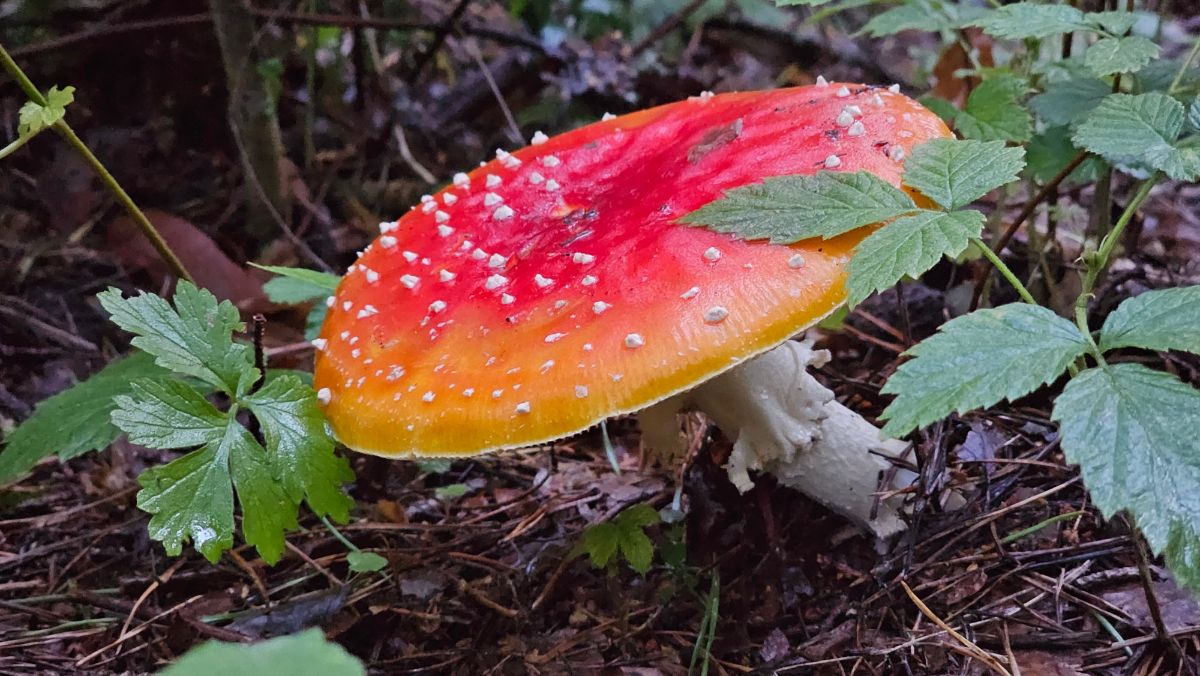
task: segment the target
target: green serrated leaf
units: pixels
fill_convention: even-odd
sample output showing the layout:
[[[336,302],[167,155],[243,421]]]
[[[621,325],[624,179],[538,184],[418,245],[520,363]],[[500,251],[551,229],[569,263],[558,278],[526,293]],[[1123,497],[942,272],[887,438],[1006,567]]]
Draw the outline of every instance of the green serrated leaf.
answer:
[[[1031,98],[1028,104],[1043,122],[1050,126],[1072,125],[1079,122],[1108,96],[1112,93],[1111,85],[1099,79],[1090,77],[1080,77],[1049,83],[1044,92]]]
[[[1154,350],[1178,350],[1200,354],[1200,285],[1186,287],[1149,291],[1124,301],[1107,318],[1103,326],[1099,342],[1102,350],[1109,350],[1123,347],[1136,347]]]
[[[245,428],[239,425],[233,434],[238,436],[236,447],[231,454],[230,461],[233,481],[242,515],[242,534],[247,543],[254,546],[263,560],[272,565],[280,559],[285,549],[285,533],[298,527],[296,502],[290,499],[272,473],[271,464],[266,451],[250,434]]]
[[[1200,442],[1194,431],[1200,428],[1200,392],[1171,375],[1129,362],[1085,370],[1070,381],[1055,403],[1052,418],[1060,424],[1063,451],[1069,462],[1078,464],[1093,501],[1106,517],[1126,509],[1134,518],[1155,552],[1162,552],[1178,579],[1193,590],[1200,588]]]
[[[116,408],[112,413],[111,421],[129,436],[130,441],[136,444],[161,449],[175,449],[199,446],[216,440],[226,433],[227,415],[218,410],[199,392],[188,384],[175,380],[161,379],[140,379],[131,383],[130,394],[115,397]]]
[[[588,555],[593,566],[597,568],[605,568],[617,550],[620,532],[617,526],[611,522],[605,522],[591,526],[584,531],[582,541],[583,549]]]
[[[188,540],[211,562],[215,562],[223,551],[233,546],[235,486],[243,517],[242,530],[245,541],[256,547],[261,557],[269,563],[277,562],[282,554],[286,530],[296,527],[296,505],[285,493],[273,477],[266,451],[233,416],[229,416],[221,435],[201,448],[167,464],[146,470],[137,479],[142,486],[137,499],[139,508],[153,515],[148,527],[151,537],[162,542],[168,553],[174,556],[181,552],[182,543]]]
[[[1194,147],[1163,147],[1154,148],[1146,154],[1150,165],[1158,169],[1171,178],[1176,180],[1193,181],[1200,177],[1200,152]]]
[[[183,543],[188,540],[211,562],[217,562],[221,553],[232,546],[234,526],[234,497],[228,457],[242,437],[245,429],[232,420],[222,438],[167,464],[146,469],[137,479],[142,488],[137,497],[138,507],[152,515],[148,527],[150,537],[163,543],[168,555],[179,556]]]
[[[1067,5],[1040,5],[1027,2],[1020,2],[1001,7],[968,24],[978,26],[992,36],[1004,39],[1035,39],[1082,30],[1091,30],[1093,25],[1087,21],[1083,12]]]
[[[650,505],[645,503],[641,503],[630,507],[621,512],[615,520],[621,528],[639,528],[660,523],[661,519],[659,512]]]
[[[619,529],[619,538],[618,542],[621,553],[634,571],[644,575],[650,569],[653,559],[654,547],[650,539],[640,527],[628,527]]]
[[[330,295],[329,291],[304,281],[286,277],[276,277],[263,284],[263,291],[272,302],[284,304],[298,304],[316,300],[322,300]]]
[[[54,86],[46,93],[45,97],[47,102],[44,106],[29,100],[18,110],[18,135],[25,136],[35,134],[53,125],[65,117],[66,107],[74,101],[75,88],[71,86],[61,88]]]
[[[294,635],[276,638],[252,644],[225,643],[209,641],[189,651],[174,664],[161,671],[159,676],[210,676],[215,673],[224,676],[260,676],[271,673],[288,674],[295,676],[363,676],[365,671],[360,661],[335,643],[326,641],[320,629],[313,628]]]
[[[111,288],[97,296],[117,326],[137,335],[131,343],[154,356],[157,364],[167,369],[197,378],[235,396],[244,392],[259,376],[253,365],[250,347],[233,342],[230,333],[243,328],[237,308],[227,301],[218,303],[212,294],[182,280],[176,289],[174,310],[162,297],[145,293],[124,299],[119,289]]]
[[[1188,109],[1187,121],[1189,128],[1192,132],[1200,132],[1200,97],[1196,97],[1190,105]]]
[[[56,453],[64,460],[107,447],[119,434],[118,428],[111,423],[110,416],[116,405],[114,397],[130,393],[133,379],[166,375],[167,371],[156,365],[152,357],[143,353],[136,353],[114,361],[87,379],[39,403],[31,416],[4,437],[4,449],[0,453],[0,484],[25,473],[41,460]]]
[[[327,273],[301,268],[262,265],[251,263],[255,267],[271,272],[278,275],[263,285],[264,291],[270,300],[277,303],[294,304],[323,299],[334,292],[340,280],[337,276]]]
[[[1076,145],[1099,155],[1115,164],[1132,165],[1145,164],[1160,170],[1168,166],[1176,152],[1173,144],[1183,127],[1185,114],[1183,106],[1171,97],[1160,93],[1138,94],[1110,94],[1096,107],[1076,129],[1073,139]]]
[[[1067,126],[1048,127],[1044,132],[1034,135],[1026,147],[1026,159],[1029,172],[1038,183],[1045,183],[1058,174],[1074,157],[1079,151],[1072,142],[1070,130]],[[1063,181],[1067,185],[1095,181],[1102,165],[1100,160],[1090,156]]]
[[[388,563],[387,558],[373,552],[353,551],[346,556],[349,571],[359,573],[376,572],[387,567]]]
[[[790,243],[814,237],[829,238],[863,226],[881,222],[914,210],[916,206],[904,192],[868,172],[840,173],[822,171],[812,175],[796,175],[767,178],[763,182],[726,191],[725,196],[681,218],[680,222],[691,225],[702,225],[718,232],[733,234],[744,239],[767,239],[776,243]]]
[[[955,119],[962,111],[955,107],[950,101],[930,95],[925,95],[918,99],[921,104],[932,111],[941,118],[950,126]]]
[[[971,238],[979,236],[985,218],[979,211],[968,210],[954,212],[924,211],[897,219],[873,233],[860,243],[847,267],[848,303],[852,306],[858,304],[873,292],[891,287],[906,276],[916,277],[930,269],[944,256],[956,257],[966,249]]]
[[[1130,12],[1122,11],[1106,11],[1102,12],[1090,12],[1085,14],[1086,20],[1102,30],[1114,36],[1120,36],[1130,31],[1137,21],[1136,15]]]
[[[887,436],[898,437],[957,412],[961,413],[1023,396],[1056,379],[1070,364],[1088,350],[1085,339],[1072,323],[1056,315],[1050,309],[1026,304],[1011,304],[996,308],[979,310],[949,321],[934,335],[905,352],[915,358],[901,365],[881,391],[898,396],[880,416],[888,421],[882,432]]]
[[[317,516],[328,515],[339,521],[345,521],[353,503],[340,487],[353,479],[354,475],[346,459],[334,453],[334,445],[326,430],[313,390],[293,376],[281,376],[263,387],[257,392],[242,399],[261,424],[274,474],[291,500],[298,502],[303,498]]]
[[[1179,81],[1179,91],[1190,91],[1195,92],[1200,83],[1200,67],[1194,64],[1186,68],[1181,60],[1167,59],[1156,59],[1135,74],[1133,93],[1144,93],[1156,91],[1165,91],[1170,88],[1182,70],[1182,76]]]
[[[919,191],[945,208],[953,210],[964,207],[992,190],[1015,180],[1024,165],[1022,148],[1006,148],[1004,141],[991,141],[936,139],[916,146],[905,164],[903,183]]]
[[[999,140],[1017,142],[1026,142],[1032,133],[1032,121],[1030,115],[1020,101],[1024,96],[1028,85],[1021,79],[1007,74],[988,78],[972,91],[968,98],[963,114],[956,117],[956,127],[967,138],[982,140]]]
[[[1117,73],[1125,73],[1138,71],[1159,55],[1160,48],[1149,39],[1139,36],[1102,38],[1088,48],[1084,56],[1085,64],[1096,75],[1101,77]]]

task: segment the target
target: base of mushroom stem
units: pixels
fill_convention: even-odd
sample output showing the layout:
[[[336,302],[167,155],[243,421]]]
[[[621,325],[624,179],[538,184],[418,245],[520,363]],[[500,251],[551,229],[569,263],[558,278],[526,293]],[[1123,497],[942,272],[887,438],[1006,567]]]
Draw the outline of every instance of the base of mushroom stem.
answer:
[[[726,467],[730,479],[742,493],[753,487],[749,469],[772,473],[782,485],[796,489],[882,539],[906,529],[902,515],[904,496],[877,497],[877,493],[909,488],[918,476],[886,459],[909,456],[910,444],[881,437],[879,429],[835,400],[833,392],[816,381],[805,369],[810,365],[819,367],[830,361],[829,351],[813,349],[811,341],[790,341],[716,377],[698,387],[657,404],[639,414],[644,445],[662,453],[674,453],[680,445],[677,413],[697,409],[708,415],[734,445]]]

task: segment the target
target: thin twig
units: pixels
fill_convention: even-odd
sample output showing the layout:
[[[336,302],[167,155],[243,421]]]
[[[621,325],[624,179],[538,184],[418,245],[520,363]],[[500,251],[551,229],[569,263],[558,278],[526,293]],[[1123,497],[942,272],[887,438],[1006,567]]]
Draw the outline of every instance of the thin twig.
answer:
[[[974,657],[1002,676],[1012,676],[1010,672],[1003,666],[990,654],[963,636],[947,624],[928,608],[904,581],[900,581],[900,585],[913,603],[924,616],[956,640]]]
[[[705,4],[706,0],[692,0],[688,4],[660,23],[635,45],[631,49],[631,54],[636,56],[663,38],[683,22],[692,14]]]
[[[427,48],[419,53],[414,59],[412,67],[408,69],[403,79],[414,79],[418,77],[425,66],[440,49],[448,35],[453,29],[469,5],[472,0],[459,0],[458,3],[445,19],[441,21],[435,31],[432,39]]]
[[[342,15],[294,12],[285,10],[265,9],[256,6],[249,0],[242,0],[241,4],[247,12],[263,19],[300,25],[321,26],[329,26],[345,28],[372,28],[390,30],[418,30],[429,31],[436,30],[438,23],[397,19],[377,18],[367,18],[350,15]]]
[[[400,155],[405,161],[411,170],[419,176],[422,180],[431,185],[437,183],[437,178],[423,165],[418,161],[412,153],[407,141],[406,136],[401,125],[398,124],[393,126],[393,136],[396,141]]]
[[[1134,529],[1132,519],[1126,519],[1126,523],[1131,532],[1130,537],[1135,551],[1138,571],[1147,605],[1155,628],[1156,637],[1163,643],[1176,659],[1181,666],[1187,663],[1178,642],[1172,637],[1166,625],[1162,612],[1161,606],[1154,588],[1154,582],[1150,568],[1151,558],[1140,533]]]
[[[132,32],[147,31],[155,31],[167,28],[184,27],[208,23],[212,18],[207,12],[180,16],[138,21],[95,28],[50,39],[36,43],[14,48],[11,53],[13,57],[22,57],[59,49],[88,41],[110,37]]]
[[[482,74],[493,94],[509,126],[510,138],[517,143],[523,143],[523,139],[518,125],[504,97],[481,54],[472,41],[465,41],[465,47],[468,53],[476,62],[480,69]]]

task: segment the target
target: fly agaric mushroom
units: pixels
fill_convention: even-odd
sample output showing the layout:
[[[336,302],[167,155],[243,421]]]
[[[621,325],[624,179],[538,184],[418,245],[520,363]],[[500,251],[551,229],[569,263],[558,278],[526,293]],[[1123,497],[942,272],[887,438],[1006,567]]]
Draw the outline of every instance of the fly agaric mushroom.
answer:
[[[878,429],[836,402],[803,368],[829,355],[790,340],[845,302],[844,264],[870,227],[827,240],[807,240],[788,246],[751,241],[677,223],[679,218],[735,188],[775,175],[864,170],[899,185],[903,159],[915,144],[950,134],[938,117],[892,88],[821,82],[814,87],[702,96],[591,124],[550,139],[538,132],[530,146],[510,153],[498,149],[496,158],[430,196],[397,221],[380,224],[380,235],[351,266],[334,295],[317,347],[314,385],[336,438],[355,451],[394,457],[464,456],[549,442],[584,430],[614,415],[640,412],[648,445],[673,451],[677,410],[700,407],[736,442],[728,473],[742,491],[750,487],[747,468],[763,468],[882,537],[902,528],[895,499],[874,505],[878,476],[890,463],[869,451],[898,456],[906,445],[880,439]]]

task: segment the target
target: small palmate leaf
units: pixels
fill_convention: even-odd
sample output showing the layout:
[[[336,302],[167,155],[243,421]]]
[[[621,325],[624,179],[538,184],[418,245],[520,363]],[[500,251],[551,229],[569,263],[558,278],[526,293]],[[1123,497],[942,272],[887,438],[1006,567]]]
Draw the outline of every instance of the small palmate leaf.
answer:
[[[733,234],[743,239],[767,239],[776,243],[790,243],[814,237],[829,238],[863,226],[881,222],[915,210],[913,202],[904,192],[868,172],[840,173],[822,171],[812,175],[795,175],[766,178],[764,182],[728,190],[724,196],[681,218],[681,223],[706,226],[714,231]]]
[[[228,458],[240,436],[237,423],[231,420],[226,433],[218,442],[209,444],[169,463],[147,469],[137,478],[142,488],[137,497],[138,507],[152,515],[148,527],[150,537],[163,543],[168,554],[176,556],[181,553],[183,543],[188,539],[211,563],[219,559],[221,553],[232,546],[234,526],[234,498]]]
[[[274,474],[291,500],[298,502],[303,498],[316,515],[329,515],[340,522],[347,519],[352,502],[340,487],[353,479],[354,475],[346,459],[334,453],[334,444],[327,432],[313,390],[294,376],[282,375],[242,400],[261,423]]]
[[[593,566],[597,568],[605,568],[617,550],[620,533],[619,528],[612,522],[605,522],[591,526],[584,531],[582,541],[582,548],[588,555]]]
[[[359,573],[368,572],[375,572],[384,569],[388,564],[387,558],[374,552],[352,551],[347,556],[347,563],[350,571]]]
[[[215,408],[202,394],[186,383],[163,378],[159,379],[140,379],[131,383],[131,394],[116,396],[115,401],[117,408],[112,413],[112,422],[129,436],[130,441],[136,444],[161,449],[173,449],[199,446],[220,438],[225,432],[227,416]]]
[[[0,483],[16,478],[30,469],[39,461],[56,453],[64,460],[107,447],[118,435],[120,431],[111,423],[110,416],[116,405],[114,397],[131,392],[132,382],[136,378],[162,376],[169,373],[156,364],[151,356],[139,352],[114,361],[85,380],[39,403],[31,416],[19,425],[3,439],[5,445],[0,454]]]
[[[1159,47],[1150,40],[1139,36],[1127,36],[1125,37],[1105,37],[1089,47],[1084,56],[1085,65],[1096,75],[1101,77],[1117,73],[1136,72],[1159,55]]]
[[[883,430],[885,435],[898,437],[957,412],[961,413],[1023,396],[1054,380],[1076,359],[1087,351],[1086,341],[1074,325],[1046,308],[1025,304],[1012,304],[990,309],[979,310],[946,322],[936,334],[912,347],[905,353],[915,357],[902,365],[883,387],[882,392],[897,395],[881,416],[888,421]]]
[[[1200,392],[1169,374],[1137,364],[1125,363],[1087,369],[1071,380],[1056,401],[1052,417],[1060,425],[1063,451],[1068,461],[1078,464],[1093,501],[1106,517],[1126,509],[1132,516],[1155,552],[1163,552],[1177,579],[1194,590],[1200,589],[1200,454],[1200,440],[1195,433],[1200,427]]]
[[[653,544],[640,526],[620,527],[618,544],[620,551],[632,569],[640,574],[644,574],[649,571],[653,558]]]
[[[1010,39],[1046,38],[1054,35],[1082,30],[1089,30],[1094,26],[1087,21],[1083,12],[1068,5],[1040,5],[1029,2],[1019,2],[998,8],[969,24],[980,27],[987,33],[998,38]]]
[[[1154,350],[1179,350],[1200,354],[1200,285],[1186,287],[1149,291],[1124,301],[1107,318],[1103,326],[1100,338],[1100,347],[1104,350],[1126,347],[1137,347]]]
[[[161,671],[159,676],[210,676],[217,673],[223,676],[260,676],[273,673],[277,674],[335,676],[362,676],[366,673],[359,660],[335,643],[326,641],[320,629],[313,628],[294,635],[279,637],[253,644],[207,642],[189,651],[174,664]]]
[[[189,540],[210,561],[215,562],[223,551],[232,546],[234,526],[234,486],[243,516],[243,536],[269,564],[278,561],[284,547],[284,531],[296,527],[296,506],[284,493],[272,476],[266,452],[242,425],[230,414],[220,436],[199,449],[167,464],[146,470],[138,478],[142,488],[137,497],[138,507],[153,515],[149,527],[150,537],[161,541],[169,554],[179,555],[184,541]]]
[[[448,485],[439,487],[435,489],[435,497],[439,500],[446,502],[466,495],[470,487],[462,483],[454,483]]]
[[[616,517],[615,521],[622,527],[639,528],[660,523],[661,519],[659,512],[650,505],[646,503],[642,503],[630,507],[624,510]]]
[[[857,248],[847,267],[848,304],[855,306],[872,293],[890,287],[907,276],[915,277],[930,269],[944,256],[956,256],[968,247],[970,239],[979,235],[985,219],[979,211],[968,210],[954,212],[924,211],[897,219],[868,236]]]
[[[54,86],[45,95],[47,105],[41,105],[32,101],[26,102],[18,112],[18,135],[25,136],[37,133],[55,124],[65,116],[66,107],[74,101],[74,94],[75,88],[71,86],[61,88]]]
[[[232,341],[231,332],[243,328],[237,308],[227,301],[218,303],[212,294],[183,280],[177,285],[174,309],[161,296],[145,293],[125,299],[118,289],[111,288],[97,296],[117,326],[137,335],[131,343],[154,356],[158,365],[179,373],[192,376],[234,395],[243,393],[260,375],[253,365],[250,348]]]
[[[1003,141],[991,141],[936,139],[917,146],[905,164],[903,183],[917,190],[947,209],[957,209],[965,206],[996,188],[1013,181],[1024,166],[1024,151],[1020,148],[1008,148]]]

